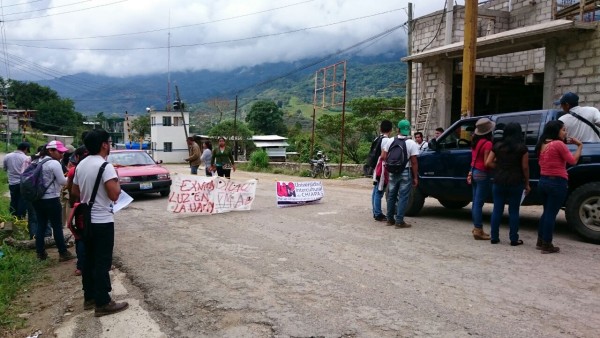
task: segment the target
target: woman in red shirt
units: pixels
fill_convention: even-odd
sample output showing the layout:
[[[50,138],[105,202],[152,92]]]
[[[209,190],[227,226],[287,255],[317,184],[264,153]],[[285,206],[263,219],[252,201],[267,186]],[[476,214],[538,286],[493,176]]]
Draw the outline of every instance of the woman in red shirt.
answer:
[[[543,254],[559,252],[559,248],[552,245],[553,233],[556,217],[560,209],[564,204],[568,189],[568,174],[566,168],[566,164],[575,165],[578,161],[582,151],[582,143],[578,140],[574,138],[569,138],[569,142],[577,145],[577,149],[572,155],[565,143],[567,131],[562,121],[556,120],[547,123],[536,147],[540,169],[540,176],[538,187],[542,197],[543,205],[543,213],[540,220],[538,231],[538,240],[536,245],[536,249],[540,249]]]
[[[491,190],[491,179],[489,171],[485,165],[485,161],[492,148],[492,133],[496,124],[487,118],[481,118],[476,123],[476,129],[472,141],[472,151],[471,172],[469,173],[468,180],[472,185],[473,194],[472,211],[472,218],[474,226],[472,233],[475,240],[490,240],[490,235],[483,232],[482,209],[484,204]]]

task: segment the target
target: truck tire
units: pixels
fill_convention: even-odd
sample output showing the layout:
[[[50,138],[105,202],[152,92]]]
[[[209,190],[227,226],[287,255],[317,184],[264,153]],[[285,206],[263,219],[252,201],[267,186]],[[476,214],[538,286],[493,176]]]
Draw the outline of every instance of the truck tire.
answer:
[[[582,185],[573,191],[568,197],[566,205],[565,214],[568,224],[577,231],[577,233],[587,240],[596,243],[600,243],[600,182],[594,182]]]
[[[442,200],[440,199],[438,200],[441,205],[448,209],[461,209],[468,205],[471,202],[469,201],[460,201],[446,200]]]
[[[405,216],[416,216],[420,212],[423,207],[426,196],[423,194],[419,188],[412,188],[411,192],[405,212]]]

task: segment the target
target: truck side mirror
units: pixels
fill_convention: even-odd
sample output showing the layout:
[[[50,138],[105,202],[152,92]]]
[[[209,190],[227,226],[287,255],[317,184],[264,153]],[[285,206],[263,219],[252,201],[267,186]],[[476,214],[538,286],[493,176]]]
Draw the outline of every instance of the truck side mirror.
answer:
[[[431,139],[428,143],[428,148],[435,151],[438,149],[438,144],[436,139],[434,138],[435,139]]]

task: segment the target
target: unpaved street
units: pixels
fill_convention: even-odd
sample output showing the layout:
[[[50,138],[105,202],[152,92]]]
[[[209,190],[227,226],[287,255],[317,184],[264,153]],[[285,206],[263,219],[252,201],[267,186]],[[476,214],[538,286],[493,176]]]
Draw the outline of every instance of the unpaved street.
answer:
[[[325,180],[325,198],[320,204],[281,209],[275,206],[275,180],[307,180],[276,175],[236,172],[234,179],[259,178],[253,210],[210,216],[183,216],[166,213],[167,200],[156,195],[137,199],[129,208],[116,214],[115,264],[126,274],[126,280],[137,287],[141,306],[146,309],[165,335],[171,337],[391,337],[440,336],[463,337],[473,335],[487,337],[596,337],[600,331],[600,246],[585,243],[565,228],[562,214],[555,241],[561,249],[560,254],[542,255],[535,248],[536,222],[542,212],[540,207],[526,207],[523,211],[521,237],[526,245],[515,247],[509,246],[507,225],[501,228],[501,244],[492,246],[488,241],[474,241],[471,235],[469,207],[459,211],[451,211],[428,199],[420,217],[407,219],[414,225],[409,229],[395,229],[373,221],[370,211],[371,186],[368,179],[347,180]],[[100,336],[102,330],[89,312],[74,331],[90,337]],[[128,311],[110,317],[127,322]],[[187,168],[172,165],[171,170],[185,173]],[[486,214],[488,231],[491,208],[488,204]]]

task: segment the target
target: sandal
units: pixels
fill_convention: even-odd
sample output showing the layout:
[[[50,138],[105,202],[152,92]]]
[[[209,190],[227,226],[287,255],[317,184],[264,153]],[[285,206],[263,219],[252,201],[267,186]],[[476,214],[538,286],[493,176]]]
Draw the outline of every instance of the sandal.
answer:
[[[515,242],[511,242],[510,245],[512,246],[516,246],[524,244],[524,242],[520,239]]]

